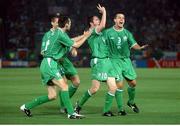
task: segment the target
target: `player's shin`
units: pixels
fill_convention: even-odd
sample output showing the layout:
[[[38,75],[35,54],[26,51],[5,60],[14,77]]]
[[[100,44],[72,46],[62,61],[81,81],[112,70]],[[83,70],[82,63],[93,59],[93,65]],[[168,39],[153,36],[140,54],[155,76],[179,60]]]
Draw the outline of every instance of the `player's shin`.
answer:
[[[81,107],[83,106],[92,95],[89,90],[87,91],[86,91],[79,102],[78,106]]]
[[[75,85],[71,85],[68,87],[69,97],[71,98],[73,96],[76,91],[78,87],[73,86]],[[66,108],[65,107],[63,103],[61,95],[61,91],[59,91],[59,95],[60,107],[62,110]]]
[[[118,111],[122,111],[123,109],[123,94],[122,96],[123,90],[121,89],[117,89],[115,94],[115,98],[117,103],[118,109]]]
[[[74,113],[73,107],[70,100],[68,89],[68,87],[66,83],[63,79],[57,80],[54,79],[52,80],[54,84],[55,84],[60,88],[61,88],[60,96],[62,101],[62,102],[67,110],[67,112],[70,116],[71,115]]]
[[[110,111],[112,104],[114,96],[115,95],[110,92],[109,91],[106,95],[105,99],[105,103],[103,111],[105,113]]]
[[[78,87],[75,87],[74,85],[70,85],[68,86],[69,98],[70,98],[74,95],[77,90]],[[60,97],[60,112],[63,113],[67,113],[67,110],[64,105],[62,99],[61,95]]]
[[[60,104],[60,108],[64,109],[64,106],[61,95],[61,91],[58,92]]]
[[[50,101],[54,99],[49,99],[47,95],[44,96],[41,96],[28,103],[25,104],[25,108],[30,109],[31,109],[37,106]]]
[[[69,89],[69,94],[70,98],[74,95],[78,88],[78,87],[72,84],[70,86],[69,84],[68,91]]]
[[[131,104],[134,104],[135,93],[136,91],[135,92],[135,87],[133,87],[129,86],[127,90],[128,92],[129,98],[128,102]]]
[[[61,95],[62,101],[64,105],[67,110],[67,112],[70,116],[71,115],[74,113],[73,107],[70,100],[69,93],[68,91],[61,91]]]

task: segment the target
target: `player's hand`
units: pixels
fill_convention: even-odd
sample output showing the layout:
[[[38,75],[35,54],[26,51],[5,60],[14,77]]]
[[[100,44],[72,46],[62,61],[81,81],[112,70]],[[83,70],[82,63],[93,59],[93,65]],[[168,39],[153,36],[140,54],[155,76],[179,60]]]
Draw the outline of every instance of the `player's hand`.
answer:
[[[104,7],[99,4],[98,3],[97,9],[98,9],[100,13],[104,13],[106,11],[105,8],[106,7]]]
[[[142,46],[141,45],[141,49],[144,49],[148,47],[150,45],[146,44]]]
[[[92,30],[87,30],[89,31],[84,31],[84,34],[83,35],[88,38],[91,34],[92,32]]]
[[[76,48],[72,48],[71,51],[71,55],[74,57],[78,56],[77,55],[77,49]]]

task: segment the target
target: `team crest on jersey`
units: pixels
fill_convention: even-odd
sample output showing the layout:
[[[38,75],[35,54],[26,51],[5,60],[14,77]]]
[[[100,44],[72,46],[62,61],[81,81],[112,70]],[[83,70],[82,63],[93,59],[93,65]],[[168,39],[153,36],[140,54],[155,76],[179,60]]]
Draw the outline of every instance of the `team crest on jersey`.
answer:
[[[127,41],[127,36],[124,36],[123,39],[125,41]]]

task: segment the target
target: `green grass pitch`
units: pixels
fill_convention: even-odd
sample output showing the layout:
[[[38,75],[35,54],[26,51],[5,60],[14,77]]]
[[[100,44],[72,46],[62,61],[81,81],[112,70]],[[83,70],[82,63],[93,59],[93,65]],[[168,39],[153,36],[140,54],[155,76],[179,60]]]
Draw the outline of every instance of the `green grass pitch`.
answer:
[[[32,110],[33,117],[31,118],[26,117],[19,109],[20,105],[31,100],[36,97],[42,95],[46,95],[46,88],[42,86],[40,78],[40,73],[38,68],[19,68],[14,69],[0,69],[0,124],[180,124],[180,69],[136,69],[138,76],[137,83],[137,87],[136,102],[140,109],[140,114],[133,113],[126,105],[127,99],[127,85],[125,82],[124,93],[124,104],[128,115],[123,117],[121,116],[109,117],[105,117],[101,116],[104,103],[104,98],[107,88],[105,84],[102,84],[101,88],[98,93],[91,98],[85,105],[82,112],[87,118],[80,120],[69,120],[66,115],[60,114],[58,109],[59,103],[59,99],[40,106]],[[78,69],[81,80],[81,85],[76,93],[72,99],[73,104],[75,104],[76,100],[80,98],[84,92],[89,88],[91,84],[90,77],[90,69],[85,68]],[[117,109],[115,100],[114,99],[112,110],[117,115]]]

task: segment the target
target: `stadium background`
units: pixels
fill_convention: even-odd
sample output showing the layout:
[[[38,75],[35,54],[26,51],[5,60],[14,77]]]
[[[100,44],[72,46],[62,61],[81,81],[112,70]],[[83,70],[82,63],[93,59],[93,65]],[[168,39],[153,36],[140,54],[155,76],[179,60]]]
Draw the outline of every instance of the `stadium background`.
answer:
[[[0,69],[0,124],[180,124],[180,93],[179,95],[180,87],[179,83],[180,81],[180,24],[179,20],[180,18],[179,0],[89,0],[12,0],[0,0],[0,66],[3,69]],[[70,16],[72,20],[72,28],[69,33],[71,37],[81,34],[86,27],[86,19],[88,15],[94,14],[98,14],[96,7],[97,3],[104,5],[108,11],[107,20],[107,28],[113,25],[112,19],[114,14],[119,11],[124,12],[126,16],[126,26],[134,35],[139,44],[149,44],[150,46],[142,52],[132,52],[132,58],[134,66],[137,67],[136,71],[138,76],[137,81],[137,91],[136,100],[141,112],[138,114],[133,113],[126,105],[127,99],[126,82],[124,90],[124,104],[128,115],[124,117],[116,116],[112,118],[101,117],[105,93],[107,89],[104,83],[98,93],[90,99],[81,112],[87,117],[82,120],[68,120],[65,114],[59,114],[59,101],[57,100],[43,105],[32,110],[33,118],[27,118],[19,109],[20,105],[40,95],[47,93],[46,89],[41,84],[40,74],[38,66],[42,58],[39,54],[40,51],[41,39],[44,33],[49,30],[50,26],[49,17],[56,12],[64,13]],[[81,84],[77,92],[72,99],[73,106],[91,84],[89,63],[90,57],[90,52],[86,42],[78,51],[78,57],[74,58],[70,57],[76,67],[84,67],[77,69],[81,79]],[[117,106],[114,99],[112,110],[117,115]],[[158,69],[155,67],[170,67]],[[154,69],[143,69],[149,67]],[[8,68],[13,66],[13,70]]]
[[[125,13],[126,17],[126,22],[125,27],[131,31],[134,35],[136,40],[141,44],[149,44],[150,46],[148,49],[141,52],[136,51],[132,53],[133,64],[137,67],[180,67],[180,24],[179,20],[180,14],[180,10],[178,6],[180,3],[180,1],[176,0],[140,0],[142,1],[136,0],[109,0],[111,1],[103,0],[91,0],[90,2],[85,0],[12,0],[0,0],[0,56],[2,67],[19,67],[38,66],[41,59],[40,53],[41,40],[44,33],[49,30],[50,26],[50,22],[49,17],[53,14],[59,12],[70,16],[72,20],[72,28],[69,34],[72,38],[77,35],[82,34],[87,25],[86,21],[88,16],[94,14],[98,14],[96,7],[97,3],[100,3],[106,7],[107,11],[107,27],[113,26],[113,17],[116,12],[121,12]],[[78,51],[78,57],[74,58],[71,57],[71,59],[77,67],[89,67],[90,53],[87,43],[85,43]]]

